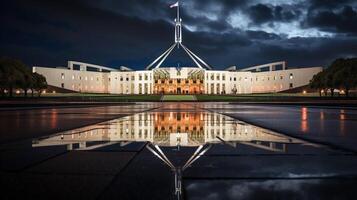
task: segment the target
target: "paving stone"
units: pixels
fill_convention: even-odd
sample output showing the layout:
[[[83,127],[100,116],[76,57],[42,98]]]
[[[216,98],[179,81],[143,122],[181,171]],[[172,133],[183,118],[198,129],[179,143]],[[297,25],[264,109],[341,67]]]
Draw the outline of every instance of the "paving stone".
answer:
[[[131,152],[107,152],[85,151],[73,151],[68,153],[47,161],[39,165],[29,169],[28,172],[39,173],[65,174],[109,174],[114,175],[118,173],[124,167],[125,167],[135,154]]]

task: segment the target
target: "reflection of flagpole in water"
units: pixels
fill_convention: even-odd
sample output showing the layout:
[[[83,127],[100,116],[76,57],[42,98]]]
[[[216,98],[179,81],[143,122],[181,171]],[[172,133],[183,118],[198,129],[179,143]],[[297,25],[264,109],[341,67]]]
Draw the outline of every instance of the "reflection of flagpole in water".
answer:
[[[146,144],[146,148],[150,151],[167,165],[169,166],[174,173],[175,185],[175,194],[177,197],[177,199],[181,199],[182,189],[182,172],[195,162],[195,161],[203,155],[211,148],[212,144],[208,145],[205,149],[203,149],[204,145],[200,145],[196,150],[192,156],[188,159],[182,168],[180,167],[175,167],[167,157],[158,145],[154,145],[151,143]],[[154,148],[150,147],[153,146]]]
[[[150,144],[146,145],[146,148],[149,150],[156,156],[160,159],[172,169],[173,169],[174,171],[175,167],[166,157],[165,155],[164,157],[159,153],[154,150],[154,149],[149,146],[149,145]]]
[[[203,146],[201,145],[196,151],[193,155],[185,164],[182,169],[183,171],[192,164],[199,158],[205,154],[212,146],[212,144],[211,144],[207,146],[204,150],[200,151],[201,150]]]

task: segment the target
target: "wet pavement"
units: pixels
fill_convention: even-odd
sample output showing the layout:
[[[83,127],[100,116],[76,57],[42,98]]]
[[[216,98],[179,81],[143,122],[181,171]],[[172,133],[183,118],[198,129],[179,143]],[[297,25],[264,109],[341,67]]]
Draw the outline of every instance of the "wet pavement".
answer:
[[[227,104],[204,104],[204,108],[213,112],[217,112],[223,114],[242,120],[248,123],[267,128],[282,133],[310,140],[328,144],[330,145],[357,151],[357,111],[356,107],[335,107],[301,106],[287,106],[265,105],[249,105]]]
[[[56,109],[56,122],[51,126],[51,110],[21,111],[11,111],[7,113],[8,118],[2,126],[1,134],[13,132],[16,136],[2,136],[0,164],[1,183],[3,187],[2,197],[6,199],[29,198],[54,199],[247,199],[351,199],[354,195],[354,187],[357,183],[357,159],[354,146],[356,139],[353,129],[357,128],[355,110],[347,108],[326,108],[286,106],[234,105],[223,103],[147,103],[130,106]],[[42,122],[37,132],[35,121]],[[61,128],[66,122],[70,124],[65,128]],[[7,118],[2,112],[1,119]],[[27,119],[31,115],[35,119]],[[78,121],[84,124],[77,125]]]

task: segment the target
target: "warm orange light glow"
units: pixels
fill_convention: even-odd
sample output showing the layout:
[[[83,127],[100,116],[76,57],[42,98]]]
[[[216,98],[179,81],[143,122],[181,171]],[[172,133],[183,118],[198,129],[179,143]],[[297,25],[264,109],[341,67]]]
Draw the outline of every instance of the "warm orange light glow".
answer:
[[[303,90],[303,94],[306,94],[307,93],[306,90]]]
[[[56,93],[56,91],[52,91],[52,93]]]
[[[340,110],[340,120],[345,120],[346,119],[345,114],[345,110]]]
[[[194,135],[196,134],[200,134],[202,138],[203,132],[204,121],[200,120],[200,113],[170,113],[164,112],[162,113],[156,113],[154,118],[155,120],[154,124],[155,130],[158,134],[157,137],[159,137],[169,133],[189,133]]]
[[[203,93],[204,89],[203,81],[198,79],[197,80],[191,79],[157,79],[159,80],[155,80],[154,87],[154,92],[162,94],[161,93],[165,94],[169,93],[174,94],[194,94]]]
[[[18,90],[16,90],[16,94],[20,94],[20,91]]]
[[[308,111],[306,107],[303,107],[301,110],[301,129],[304,133],[305,132],[308,130]]]

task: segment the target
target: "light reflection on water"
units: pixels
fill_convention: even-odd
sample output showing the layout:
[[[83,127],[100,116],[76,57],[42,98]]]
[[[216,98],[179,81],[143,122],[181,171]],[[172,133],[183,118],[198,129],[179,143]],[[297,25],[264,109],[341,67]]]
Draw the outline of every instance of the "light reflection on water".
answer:
[[[210,150],[213,145],[220,143],[228,146],[235,147],[240,144],[265,151],[283,153],[287,151],[287,144],[302,144],[316,147],[320,147],[320,145],[310,143],[242,122],[221,114],[206,112],[200,112],[196,110],[195,112],[146,112],[93,125],[68,131],[63,132],[33,140],[32,147],[40,147],[66,145],[68,150],[91,150],[118,143],[122,146],[124,146],[132,142],[146,142],[145,147],[158,159],[170,168],[173,173],[175,184],[175,194],[178,200],[181,198],[182,190],[182,173]],[[186,161],[180,164],[173,164],[172,159],[169,159],[162,147],[174,147],[179,151],[182,146],[195,149],[194,151]],[[307,118],[307,109],[305,108],[301,114]]]
[[[307,107],[302,107],[301,110],[301,131],[303,132],[307,132],[308,130],[308,111]]]
[[[54,145],[72,145],[80,142],[83,149],[86,142],[149,142],[161,146],[197,146],[212,143],[231,142],[250,143],[258,148],[269,149],[273,151],[280,151],[283,149],[278,149],[279,145],[273,143],[297,143],[301,141],[281,134],[245,123],[217,113],[199,112],[146,112],[85,127],[59,133],[34,140],[33,146],[36,147]]]

